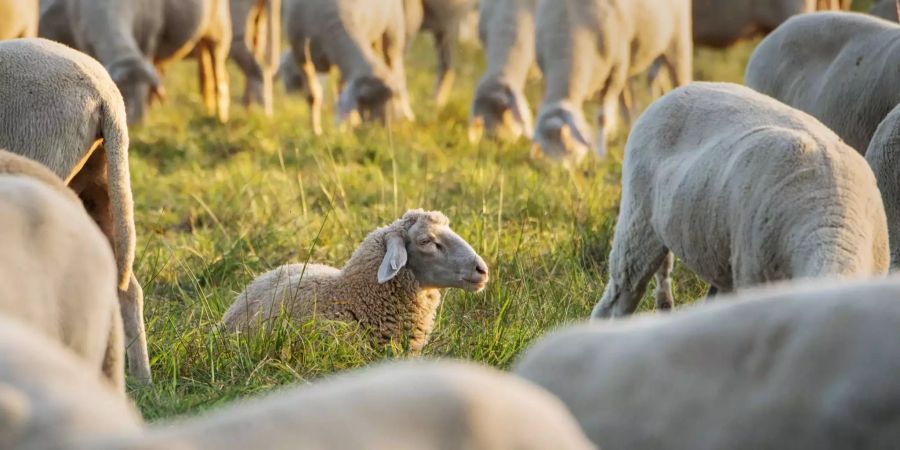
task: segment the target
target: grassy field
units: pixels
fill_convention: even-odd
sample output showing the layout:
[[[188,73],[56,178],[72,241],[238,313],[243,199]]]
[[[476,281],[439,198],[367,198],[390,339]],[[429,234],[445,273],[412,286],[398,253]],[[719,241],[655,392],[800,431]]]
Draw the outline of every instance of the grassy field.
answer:
[[[137,272],[144,287],[149,344],[155,383],[153,389],[130,388],[143,414],[150,420],[201,410],[289,383],[302,382],[382,360],[407,358],[403,348],[374,348],[364,343],[353,326],[315,323],[280,327],[274,336],[237,338],[219,333],[215,327],[236,295],[256,275],[287,262],[315,261],[341,266],[368,231],[394,220],[409,208],[438,209],[449,215],[452,227],[473,245],[490,265],[492,281],[482,294],[446,291],[426,357],[466,358],[505,369],[531,341],[552,328],[586,318],[604,288],[607,255],[618,207],[621,159],[626,129],[615,138],[606,161],[591,160],[573,172],[529,156],[530,143],[470,145],[466,138],[468,103],[483,66],[480,49],[462,48],[462,66],[450,104],[439,112],[429,101],[434,62],[429,39],[421,38],[406,58],[417,123],[365,128],[341,135],[328,122],[325,136],[316,139],[308,128],[308,109],[301,97],[287,96],[278,88],[274,120],[239,106],[241,77],[233,76],[233,118],[225,127],[202,115],[192,61],[176,65],[167,75],[168,103],[153,110],[145,124],[132,132],[131,161],[139,242]],[[740,82],[753,42],[725,51],[697,50],[695,78]],[[679,305],[701,296],[706,286],[676,264],[675,295]],[[533,107],[538,104],[540,83],[528,87]]]

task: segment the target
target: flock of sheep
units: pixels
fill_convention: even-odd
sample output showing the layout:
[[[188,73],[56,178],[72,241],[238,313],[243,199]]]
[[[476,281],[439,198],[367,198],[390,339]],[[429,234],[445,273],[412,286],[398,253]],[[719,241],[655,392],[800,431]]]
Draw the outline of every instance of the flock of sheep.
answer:
[[[592,315],[596,319],[632,314],[655,275],[657,310],[674,308],[671,274],[675,257],[710,285],[709,297],[738,292],[732,298],[681,312],[586,324],[554,333],[525,352],[510,374],[464,362],[410,362],[389,364],[282,391],[196,418],[151,427],[143,423],[125,394],[125,372],[147,385],[151,382],[140,285],[132,270],[136,241],[128,155],[128,125],[140,122],[152,100],[164,100],[163,71],[170,62],[189,56],[197,59],[205,107],[225,123],[230,96],[225,61],[232,57],[246,77],[244,102],[272,115],[272,83],[277,77],[309,102],[312,131],[322,134],[325,76],[335,66],[341,75],[335,109],[338,124],[413,118],[402,59],[412,35],[422,29],[433,33],[439,60],[433,100],[442,105],[453,85],[454,51],[461,25],[476,6],[469,0],[148,0],[0,0],[0,77],[0,278],[0,449],[336,448],[892,448],[900,441],[900,362],[893,339],[900,338],[900,282],[882,276],[900,265],[900,93],[895,86],[900,53],[899,1],[881,0],[871,11],[887,20],[859,13],[814,11],[849,8],[847,0],[480,0],[478,31],[488,63],[471,105],[470,138],[533,139],[535,152],[574,166],[590,153],[602,156],[619,119],[632,122],[623,161],[621,203],[609,260],[609,281]],[[427,344],[444,287],[480,292],[490,280],[487,264],[438,211],[413,210],[369,234],[341,269],[319,264],[289,264],[258,276],[237,296],[221,322],[223,333],[265,333],[276,321],[320,318],[357,323],[379,344],[404,341],[415,354]],[[692,82],[693,45],[726,46],[759,32],[769,34],[753,52],[744,85]],[[536,61],[544,79],[544,95],[535,118],[522,91]],[[634,121],[636,88],[659,98]],[[598,104],[594,120],[586,121],[582,105],[590,99]],[[813,280],[759,289],[753,286],[797,279]],[[280,56],[281,28],[291,48]]]

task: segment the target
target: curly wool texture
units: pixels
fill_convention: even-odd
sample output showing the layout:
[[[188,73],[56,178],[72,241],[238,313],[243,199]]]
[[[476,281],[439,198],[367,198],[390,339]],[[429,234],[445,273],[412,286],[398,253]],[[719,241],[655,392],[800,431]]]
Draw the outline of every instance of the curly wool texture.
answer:
[[[418,352],[427,344],[441,296],[437,289],[422,289],[411,270],[404,268],[392,279],[383,284],[377,282],[377,273],[386,251],[386,237],[393,233],[406,233],[419,219],[445,224],[449,221],[444,215],[436,212],[407,214],[390,225],[375,230],[366,237],[342,269],[316,264],[295,264],[283,266],[257,277],[239,296],[223,318],[226,328],[230,330],[253,330],[279,316],[285,314],[294,319],[304,319],[312,317],[343,321],[355,321],[372,332],[380,344],[409,337],[410,350]]]

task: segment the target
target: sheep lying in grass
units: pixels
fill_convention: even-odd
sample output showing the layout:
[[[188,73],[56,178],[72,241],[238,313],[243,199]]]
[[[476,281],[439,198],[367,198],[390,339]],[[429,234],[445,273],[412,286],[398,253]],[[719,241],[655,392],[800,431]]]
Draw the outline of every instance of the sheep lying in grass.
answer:
[[[201,93],[209,114],[216,114],[222,123],[228,120],[230,96],[225,65],[231,43],[231,21],[228,0],[187,0],[175,2],[163,0],[49,0],[42,12],[40,35],[44,37],[56,38],[98,59],[107,69],[123,95],[128,111],[128,122],[135,125],[143,119],[148,98],[164,98],[164,91],[156,67],[164,69],[166,65],[179,60],[192,51],[196,51],[199,66]]]
[[[85,211],[79,199],[58,177],[43,166],[24,157],[0,150],[0,215],[3,225],[0,241],[0,314],[21,320],[80,355],[97,373],[101,373],[120,391],[124,391],[124,352],[122,324],[115,287],[116,271],[114,260],[107,241]]]
[[[230,0],[230,11],[232,22],[232,38],[230,57],[238,66],[244,74],[246,81],[244,104],[248,106],[256,104],[262,106],[265,114],[269,116],[273,115],[272,92],[272,85],[279,53],[281,34],[281,0]]]
[[[591,440],[605,449],[715,449],[805,448],[810,449],[891,448],[900,442],[900,378],[900,365],[896,345],[900,338],[900,280],[896,278],[863,282],[782,286],[741,294],[736,300],[697,306],[671,315],[639,316],[627,320],[578,326],[557,332],[528,349],[513,371],[556,394],[568,407]]]
[[[178,423],[153,428],[147,434],[94,445],[94,449],[158,449],[187,448],[199,450],[260,449],[483,449],[589,449],[593,447],[559,400],[528,382],[496,370],[461,362],[405,362],[364,369],[299,388],[289,389]]]
[[[39,9],[38,0],[0,0],[0,40],[31,37],[36,37],[38,28],[38,17]]]
[[[900,107],[895,107],[882,122],[877,129],[866,151],[865,157],[874,173],[882,196],[886,214],[889,233],[891,264],[891,270],[897,270],[900,266]]]
[[[536,0],[481,0],[479,19],[479,35],[485,50],[487,69],[476,89],[470,112],[470,141],[477,141],[484,132],[497,137],[514,140],[524,135],[530,137],[533,131],[532,114],[523,91],[528,74],[534,62],[535,46],[534,12]]]
[[[340,70],[342,89],[338,103],[338,121],[352,124],[360,120],[386,120],[388,107],[393,105],[402,118],[412,121],[413,115],[408,98],[403,56],[406,38],[405,17],[401,0],[380,1],[376,0],[285,0],[284,13],[285,29],[295,63],[293,80],[301,85],[311,109],[311,125],[314,133],[321,134],[321,110],[325,93],[315,74],[328,72],[334,63]]]
[[[552,158],[578,162],[588,153],[591,146],[590,130],[583,116],[582,104],[588,97],[595,96],[599,104],[596,122],[595,149],[599,155],[605,154],[607,137],[615,131],[620,97],[624,91],[629,78],[645,71],[661,57],[675,87],[691,82],[692,46],[690,27],[690,0],[540,0],[536,11],[537,59],[545,80],[545,91],[538,114],[534,139],[544,154]]]
[[[883,119],[900,101],[900,90],[896,89],[896,65],[900,58],[900,26],[868,15],[855,13],[819,13],[794,17],[761,42],[750,59],[745,76],[747,86],[810,114],[834,131],[859,153],[866,150],[873,134]]]
[[[59,44],[41,39],[24,39],[0,43],[0,99],[0,147],[42,163],[67,183],[81,199],[87,210],[112,245],[117,264],[119,293],[128,351],[129,374],[149,383],[150,373],[144,329],[142,290],[132,272],[136,242],[128,158],[128,132],[122,98],[110,77],[99,63],[86,55]]]
[[[488,267],[469,244],[450,229],[448,219],[441,213],[412,210],[390,225],[375,230],[366,237],[342,269],[316,264],[294,264],[280,267],[256,278],[236,299],[224,316],[225,327],[230,330],[253,330],[284,313],[297,320],[314,316],[341,321],[354,321],[373,332],[379,343],[399,341],[408,334],[410,351],[419,352],[428,340],[441,296],[438,288],[454,287],[472,291],[480,291],[488,281]]]
[[[593,312],[594,318],[631,314],[638,306],[650,277],[657,273],[657,308],[672,308],[671,275],[674,254],[717,291],[726,292],[766,282],[805,277],[859,277],[884,274],[889,264],[886,217],[875,179],[865,160],[814,118],[745,87],[724,83],[697,83],[677,89],[653,104],[636,123],[627,142],[622,171],[622,198],[609,261],[609,284]]]

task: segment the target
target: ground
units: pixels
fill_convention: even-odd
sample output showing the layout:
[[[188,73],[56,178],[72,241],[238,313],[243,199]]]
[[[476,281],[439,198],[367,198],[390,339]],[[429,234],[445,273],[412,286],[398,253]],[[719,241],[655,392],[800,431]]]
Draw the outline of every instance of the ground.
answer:
[[[143,126],[132,130],[131,162],[139,243],[135,270],[144,287],[148,337],[155,383],[152,389],[128,385],[141,411],[150,420],[199,411],[289,383],[304,383],[329,374],[385,360],[407,358],[402,345],[380,349],[364,344],[353,326],[309,323],[293,327],[285,324],[273,335],[236,338],[220,333],[216,326],[238,292],[257,275],[285,263],[311,261],[340,266],[368,232],[397,218],[410,208],[441,209],[451,220],[451,226],[473,245],[491,267],[491,283],[481,294],[446,290],[426,357],[465,358],[506,369],[535,338],[564,324],[585,319],[604,289],[608,253],[618,207],[622,152],[627,129],[616,135],[606,161],[591,160],[573,173],[546,161],[530,159],[530,142],[503,145],[487,142],[471,146],[466,133],[469,101],[483,66],[481,51],[472,43],[461,50],[462,67],[448,107],[438,111],[429,100],[435,60],[428,36],[416,41],[406,61],[417,122],[341,133],[328,121],[324,137],[314,137],[308,126],[308,109],[302,97],[286,95],[278,85],[274,120],[240,106],[243,78],[232,69],[232,120],[224,127],[202,113],[192,60],[175,65],[166,75],[168,103],[154,109]],[[695,79],[739,82],[755,41],[725,51],[697,50]],[[703,295],[706,285],[677,263],[673,289],[679,307]],[[534,80],[528,89],[533,109],[539,100],[540,81]],[[649,290],[641,309],[653,309]]]

